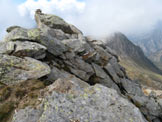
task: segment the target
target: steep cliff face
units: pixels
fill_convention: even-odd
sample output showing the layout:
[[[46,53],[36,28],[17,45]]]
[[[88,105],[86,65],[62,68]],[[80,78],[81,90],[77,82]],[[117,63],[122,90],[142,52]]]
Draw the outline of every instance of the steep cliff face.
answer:
[[[146,55],[149,56],[149,55],[158,51],[162,49],[162,44],[161,46],[162,40],[162,21],[159,21],[154,27],[151,31],[141,34],[137,35],[130,35],[129,37],[133,42],[141,47]]]
[[[160,69],[162,69],[162,50],[159,50],[154,53],[152,53],[148,56],[151,61]]]
[[[128,75],[131,79],[140,81],[141,84],[148,86],[153,87],[156,89],[162,89],[162,79],[161,70],[156,67],[144,54],[140,47],[137,46],[132,43],[124,34],[120,33],[115,33],[113,34],[107,38],[105,42],[108,44],[105,44],[117,53],[120,58],[120,64],[125,68]]]
[[[114,33],[113,35],[107,38],[107,45],[111,48],[115,50],[118,55],[120,55],[120,57],[128,59],[126,58],[128,58],[132,60],[140,66],[156,73],[162,74],[162,72],[147,58],[144,54],[141,48],[140,47],[135,45],[130,41],[128,39],[124,34],[120,33]]]
[[[141,47],[145,54],[158,68],[162,69],[162,63],[161,59],[162,55],[162,44],[161,46],[162,40],[162,22],[160,22],[162,21],[158,22],[152,30],[146,33],[138,35],[132,35],[128,37],[136,44]]]
[[[35,16],[38,28],[28,29],[16,26],[8,28],[8,32],[1,45],[4,50],[0,50],[0,64],[1,68],[0,77],[1,84],[0,95],[0,120],[3,122],[9,121],[14,122],[67,122],[83,122],[87,121],[92,122],[112,122],[116,121],[121,122],[128,122],[132,121],[137,122],[156,121],[161,121],[162,105],[161,98],[156,96],[156,100],[152,97],[145,96],[142,91],[140,84],[137,82],[129,79],[124,69],[119,63],[118,56],[107,46],[102,41],[92,40],[82,35],[81,31],[72,25],[70,25],[59,17],[52,15],[45,14],[38,10]]]

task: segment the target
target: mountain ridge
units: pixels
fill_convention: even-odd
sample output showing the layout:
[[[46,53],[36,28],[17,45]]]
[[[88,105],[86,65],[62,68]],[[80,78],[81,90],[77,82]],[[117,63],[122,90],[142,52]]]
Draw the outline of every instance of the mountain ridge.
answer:
[[[152,29],[148,32],[136,35],[137,34],[132,35],[128,35],[128,36],[134,43],[142,48],[144,52],[147,56],[152,55],[150,54],[154,53],[159,50],[162,50],[162,46],[160,45],[162,42],[162,21],[160,21],[152,28],[154,29]]]
[[[159,74],[162,74],[162,71],[155,66],[144,54],[141,48],[140,47],[135,45],[129,40],[128,39],[125,35],[119,32],[117,32],[110,36],[106,39],[106,42],[108,46],[116,51],[118,55],[124,58],[129,58],[131,59],[136,63],[142,67],[152,71]]]

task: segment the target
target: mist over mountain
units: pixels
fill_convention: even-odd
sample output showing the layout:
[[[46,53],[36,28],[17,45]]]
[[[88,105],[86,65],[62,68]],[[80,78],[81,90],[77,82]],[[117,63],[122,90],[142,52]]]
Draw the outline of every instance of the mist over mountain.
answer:
[[[162,69],[162,21],[159,21],[154,27],[151,31],[139,34],[130,35],[129,38],[137,45],[141,47],[145,54],[158,68]]]
[[[122,58],[124,58],[124,60],[131,60],[133,61],[140,66],[144,68],[154,72],[157,73],[162,74],[162,72],[147,58],[144,54],[141,48],[140,47],[135,45],[129,40],[128,39],[124,34],[117,32],[119,33],[115,33],[108,37],[106,40],[107,45],[114,50],[115,50],[118,55]]]
[[[148,55],[148,56],[157,51],[162,50],[162,44],[161,46],[162,40],[162,21],[159,21],[153,28],[153,29],[147,32],[147,30],[145,33],[137,34],[129,35],[129,37],[133,42],[141,47],[146,55]]]

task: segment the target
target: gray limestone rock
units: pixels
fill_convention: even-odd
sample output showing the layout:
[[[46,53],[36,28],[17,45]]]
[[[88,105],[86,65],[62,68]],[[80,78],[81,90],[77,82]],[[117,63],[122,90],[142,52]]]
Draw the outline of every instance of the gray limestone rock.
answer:
[[[38,28],[45,28],[43,27],[47,26],[54,29],[61,29],[63,32],[71,34],[82,34],[82,32],[73,25],[71,25],[66,22],[61,18],[57,16],[49,14],[45,14],[41,12],[36,12],[35,15],[35,19],[37,23]]]
[[[13,41],[15,42],[9,41],[11,42],[4,42],[0,44],[0,54],[7,54],[19,57],[31,57],[37,59],[41,59],[45,57],[46,55],[46,47],[34,42],[25,41],[21,42],[23,41]]]
[[[104,79],[104,77],[105,79],[107,75],[102,68],[98,65],[94,63],[92,63],[92,65],[96,74],[96,76],[97,76]]]
[[[0,54],[0,82],[8,85],[13,84],[14,84],[25,81],[31,79],[37,79],[42,77],[50,73],[51,70],[50,69],[48,65],[37,60],[28,57],[22,58],[24,59],[13,56],[3,55]]]
[[[41,104],[35,109],[29,107],[20,110],[15,113],[12,122],[27,122],[32,118],[33,122],[38,122],[36,121],[43,122],[87,122],[85,121],[92,122],[146,122],[146,121],[141,113],[138,108],[137,108],[131,103],[127,100],[118,95],[116,91],[105,87],[101,85],[97,85],[83,89],[85,90],[83,92],[80,88],[74,89],[78,86],[72,82],[70,82],[64,87],[59,85],[59,82],[63,82],[64,81],[60,80],[56,82],[58,83],[54,83],[52,93],[49,94],[43,99]],[[64,92],[62,89],[63,87],[65,90]],[[69,89],[67,89],[67,86],[69,86]],[[41,110],[41,114],[40,116],[40,112]]]

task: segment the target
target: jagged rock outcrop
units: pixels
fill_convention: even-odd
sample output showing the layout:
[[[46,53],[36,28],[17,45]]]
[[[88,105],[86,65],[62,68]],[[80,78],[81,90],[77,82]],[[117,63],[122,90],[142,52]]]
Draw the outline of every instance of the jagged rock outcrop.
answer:
[[[2,42],[0,45],[0,54],[6,54],[15,56],[20,57],[31,57],[35,59],[41,59],[45,58],[46,54],[47,47],[46,49],[46,47],[34,42],[24,41],[25,42],[19,41],[13,41],[15,42],[9,41],[11,42]]]
[[[38,109],[34,109],[30,107],[25,108],[25,110],[20,110],[14,115],[14,119],[13,122],[26,122],[30,120],[30,122],[38,122],[36,121],[43,122],[83,122],[87,121],[92,122],[128,122],[132,121],[137,122],[146,122],[146,121],[140,113],[140,111],[132,104],[127,100],[118,95],[116,91],[112,89],[109,89],[101,85],[97,85],[86,88],[84,91],[80,88],[79,89],[78,84],[72,82],[74,81],[69,81],[66,79],[58,79],[54,84],[49,87],[51,91],[50,95],[46,95],[48,96],[42,100],[43,102],[36,108]],[[68,89],[65,87],[69,86],[69,88]],[[63,86],[65,82],[66,86]],[[52,86],[53,89],[51,89]],[[27,114],[28,116],[25,115]]]
[[[50,73],[50,71],[51,71],[49,66],[41,62],[31,58],[30,57],[20,58],[14,56],[4,55],[0,54],[0,82],[7,85],[18,83],[31,79],[37,79]]]
[[[82,34],[82,32],[74,26],[67,23],[61,18],[57,16],[53,15],[47,14],[42,13],[40,9],[39,8],[36,12],[35,17],[36,23],[37,21],[38,28],[42,28],[46,26],[47,26],[54,29],[61,29],[63,32],[71,34]]]
[[[92,40],[75,31],[71,27],[70,25],[60,18],[56,16],[44,14],[38,9],[35,16],[39,28],[27,29],[15,26],[8,29],[8,34],[4,39],[5,43],[16,43],[18,47],[25,43],[29,44],[33,43],[43,45],[38,47],[46,47],[47,49],[45,57],[37,58],[36,54],[42,49],[38,48],[38,52],[34,53],[35,57],[28,54],[24,56],[29,56],[24,58],[23,54],[13,56],[16,51],[20,50],[25,53],[27,51],[16,47],[10,54],[1,54],[0,60],[6,61],[5,56],[9,59],[14,59],[14,65],[8,65],[11,67],[6,70],[15,74],[19,71],[19,75],[26,73],[24,80],[28,80],[27,76],[31,79],[38,79],[48,86],[39,93],[44,95],[44,97],[37,98],[40,104],[35,106],[27,106],[24,108],[19,109],[19,103],[13,114],[13,118],[9,119],[13,122],[31,122],[44,121],[48,122],[52,121],[59,122],[79,122],[86,121],[95,122],[99,121],[112,122],[116,121],[123,122],[127,122],[131,121],[138,122],[155,121],[161,121],[162,109],[160,109],[160,100],[158,101],[151,97],[144,96],[140,85],[138,82],[130,80],[126,74],[124,68],[120,66],[118,56],[105,44],[96,40]],[[17,84],[17,80],[12,80],[7,84]],[[17,77],[17,75],[10,75],[10,78],[24,78],[22,77]],[[2,80],[4,80],[4,74],[0,75]],[[39,70],[40,66],[44,66],[44,69]],[[9,66],[4,63],[3,62],[4,67]],[[25,62],[26,60],[30,58],[29,62]],[[23,70],[28,67],[27,71]],[[28,49],[32,51],[32,47]],[[1,46],[5,45],[4,42]],[[32,65],[33,61],[35,65]]]

